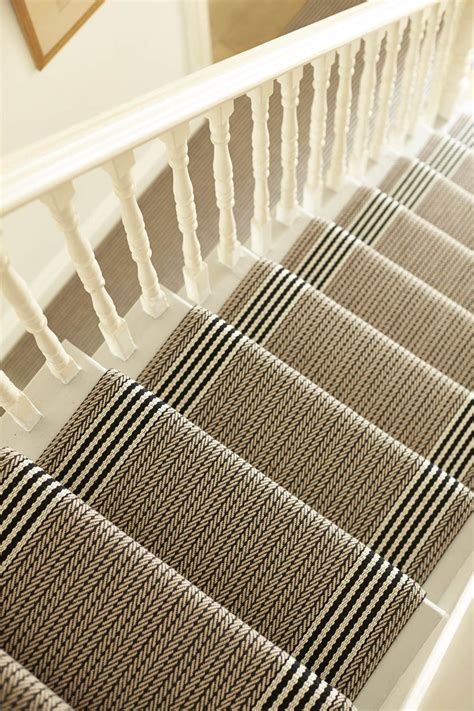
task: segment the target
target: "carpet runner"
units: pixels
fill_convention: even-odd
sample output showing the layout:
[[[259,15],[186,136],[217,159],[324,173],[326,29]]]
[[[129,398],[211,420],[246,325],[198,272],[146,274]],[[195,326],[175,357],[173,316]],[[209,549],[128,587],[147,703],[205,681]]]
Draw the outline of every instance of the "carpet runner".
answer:
[[[474,153],[463,141],[470,138],[471,126],[467,123],[460,127],[458,139],[445,134],[434,133],[419,153],[418,158],[428,164],[465,190],[470,193],[474,193]]]
[[[341,694],[206,595],[48,475],[41,468],[10,450],[2,450],[0,457],[2,475],[4,524],[12,526],[3,568],[3,616],[2,648],[71,706],[90,709],[107,708],[235,708],[237,704],[243,708],[348,709],[352,706]],[[402,589],[398,619],[406,618],[423,597],[420,588],[392,568],[386,578],[386,564],[379,563],[374,579],[384,591],[383,602],[391,601],[395,587]]]
[[[56,479],[95,508],[118,527],[182,574],[214,599],[352,698],[356,695],[421,598],[418,589],[404,575],[400,577],[385,561],[267,478],[129,378],[110,370],[40,459],[38,463]],[[441,522],[434,542],[420,547],[430,561],[454,530],[451,522],[447,532]],[[447,508],[451,520],[464,517],[455,498]],[[357,619],[357,631],[351,625]]]
[[[0,650],[0,703],[3,711],[72,711],[71,707],[67,704],[39,680],[20,664],[13,659],[2,650]]]
[[[474,297],[471,285],[472,274],[474,273],[474,252],[414,213],[392,197],[379,190],[363,186],[359,188],[336,218],[336,223],[379,253],[400,266],[432,287],[468,310],[474,310]]]
[[[470,486],[474,486],[474,467],[467,440],[474,411],[474,401],[470,391],[450,379],[308,284],[281,266],[261,258],[221,310],[221,316],[247,335],[370,421],[409,447]],[[470,358],[466,352],[466,370]]]
[[[474,336],[474,315],[437,291],[334,223],[319,218],[312,221],[282,261],[282,265],[416,355],[467,388],[472,388],[474,384],[470,347]]]
[[[420,160],[400,157],[379,186],[382,191],[387,193],[419,215],[469,248],[474,250],[474,236],[472,228],[473,200],[471,195],[446,177],[433,166],[438,165],[438,160],[432,159],[433,165]],[[446,173],[451,171],[449,163],[441,166]],[[453,158],[453,166],[457,164]]]

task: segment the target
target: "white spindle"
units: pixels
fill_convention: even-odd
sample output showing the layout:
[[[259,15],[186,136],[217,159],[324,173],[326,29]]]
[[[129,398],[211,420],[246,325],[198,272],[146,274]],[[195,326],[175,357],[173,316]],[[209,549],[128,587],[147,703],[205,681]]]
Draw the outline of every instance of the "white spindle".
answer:
[[[47,319],[39,305],[34,298],[26,283],[13,268],[7,255],[4,250],[0,249],[0,278],[1,287],[6,299],[14,309],[20,321],[26,330],[33,335],[39,348],[45,357],[48,367],[53,375],[64,383],[70,382],[80,370],[73,359],[65,350],[57,337],[48,326]]]
[[[270,158],[269,147],[270,141],[268,128],[269,106],[269,100],[273,90],[273,81],[269,81],[255,88],[248,93],[251,103],[252,120],[253,124],[252,131],[252,159],[254,182],[254,213],[251,223],[251,245],[254,252],[260,255],[265,255],[270,248],[271,242],[272,224],[270,210],[270,200],[268,182]]]
[[[298,138],[298,129],[297,108],[299,101],[299,87],[303,72],[302,66],[288,72],[277,79],[281,87],[281,97],[283,109],[283,116],[281,134],[281,154],[282,172],[280,198],[276,211],[276,219],[286,225],[290,225],[295,218],[298,206],[297,189]]]
[[[408,35],[408,46],[404,63],[400,89],[400,95],[391,133],[391,140],[397,145],[401,145],[405,140],[408,128],[409,116],[412,91],[414,85],[423,34],[423,11],[416,13],[410,17],[410,23]]]
[[[370,157],[375,161],[379,160],[386,144],[390,114],[397,71],[397,65],[398,55],[407,21],[403,20],[397,23],[394,23],[387,28],[385,55],[385,59],[382,71],[381,84],[379,98],[379,102],[375,118],[372,139],[370,146]]]
[[[460,8],[459,4],[450,0],[446,0],[440,4],[440,18],[442,14],[442,25],[439,37],[432,71],[430,88],[425,104],[425,116],[429,123],[433,124],[437,115],[443,87],[447,79],[446,72],[449,59],[452,49],[452,44],[454,40],[454,31],[456,24],[456,17]]]
[[[220,262],[233,269],[241,255],[241,246],[237,239],[236,227],[233,210],[234,202],[233,168],[228,146],[230,140],[229,119],[233,111],[234,105],[232,99],[220,105],[208,112],[207,116],[209,123],[211,141],[214,147],[214,154],[213,167],[217,205],[219,210],[219,232],[218,255]]]
[[[407,132],[409,136],[413,135],[420,117],[426,84],[430,66],[430,62],[433,52],[436,36],[436,32],[440,18],[438,17],[439,6],[435,5],[427,9],[424,19],[425,26],[424,39],[419,60],[418,70],[414,87],[410,108]]]
[[[354,70],[354,59],[360,44],[360,40],[356,40],[337,50],[339,60],[338,67],[339,81],[336,98],[336,107],[334,123],[334,140],[329,167],[326,177],[326,182],[329,188],[336,191],[340,188],[346,169],[347,147],[347,138],[351,113],[352,91],[352,78]]]
[[[183,274],[188,297],[193,301],[200,303],[204,301],[210,293],[208,269],[202,258],[200,245],[196,234],[197,226],[197,217],[192,184],[189,176],[188,167],[189,163],[187,141],[189,130],[188,124],[182,124],[159,138],[166,144],[168,160],[173,172],[173,186],[178,224],[183,237],[183,251],[184,261]]]
[[[322,201],[323,177],[323,156],[326,139],[327,105],[327,92],[330,81],[330,73],[335,57],[335,52],[331,52],[312,61],[313,71],[313,95],[309,134],[309,142],[310,152],[308,161],[307,176],[304,188],[303,203],[305,209],[312,214],[317,213]]]
[[[20,427],[29,433],[42,417],[41,413],[24,393],[16,387],[12,381],[7,377],[4,371],[0,371],[0,405]]]
[[[140,300],[143,310],[149,315],[156,318],[162,314],[168,306],[166,297],[160,285],[156,271],[151,260],[152,252],[142,213],[138,204],[132,174],[132,169],[135,162],[133,151],[129,151],[112,160],[103,166],[110,176],[112,180],[114,191],[120,201],[122,217],[132,258],[137,266],[138,279],[141,287],[141,295]]]
[[[369,155],[369,130],[374,106],[377,69],[377,64],[380,53],[380,46],[385,32],[379,30],[371,33],[364,38],[363,68],[359,91],[357,110],[357,122],[350,164],[352,176],[360,177],[365,173]]]
[[[452,43],[446,71],[445,80],[443,84],[441,97],[439,105],[439,115],[443,118],[448,119],[452,116],[453,109],[459,94],[461,86],[461,82],[465,76],[467,57],[469,51],[472,47],[473,37],[472,31],[473,17],[473,7],[472,0],[455,0],[458,6],[456,13],[453,42]]]
[[[135,346],[124,318],[119,317],[112,299],[105,288],[105,281],[90,244],[80,233],[78,219],[72,201],[74,190],[72,183],[66,183],[42,198],[43,202],[47,205],[58,224],[64,233],[69,253],[86,291],[90,294],[94,309],[99,319],[99,327],[112,355],[124,360],[128,359],[135,350]]]

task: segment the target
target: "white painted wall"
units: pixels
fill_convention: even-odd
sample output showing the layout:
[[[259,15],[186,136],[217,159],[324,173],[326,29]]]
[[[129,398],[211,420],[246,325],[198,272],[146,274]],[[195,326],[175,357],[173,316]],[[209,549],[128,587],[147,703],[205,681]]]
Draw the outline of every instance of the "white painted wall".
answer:
[[[196,64],[193,47],[189,51],[189,18],[184,11],[188,0],[107,0],[79,30],[42,71],[36,69],[9,0],[0,0],[1,84],[2,98],[1,121],[2,155],[12,152],[154,89],[187,74]],[[3,227],[5,242],[13,264],[25,278],[43,306],[48,303],[71,272],[62,237],[45,207],[38,202],[24,207],[5,218]],[[96,245],[118,217],[115,200],[111,194],[109,179],[103,171],[97,170],[75,181],[77,195],[76,206],[87,237]],[[163,149],[158,141],[138,149],[136,173],[139,189],[144,189],[163,164]],[[2,301],[2,328],[1,351],[6,352],[21,331],[12,327],[14,317]]]

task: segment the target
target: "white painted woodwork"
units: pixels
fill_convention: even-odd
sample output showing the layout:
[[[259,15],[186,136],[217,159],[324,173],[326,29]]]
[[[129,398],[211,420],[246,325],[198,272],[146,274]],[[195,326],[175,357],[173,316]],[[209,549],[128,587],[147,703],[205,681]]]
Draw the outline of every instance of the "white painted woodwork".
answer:
[[[430,66],[430,62],[432,58],[437,30],[440,19],[439,14],[439,5],[426,9],[426,14],[424,18],[425,25],[424,34],[424,38],[419,59],[418,70],[416,77],[410,109],[407,130],[409,136],[413,135],[420,117]]]
[[[228,147],[230,139],[229,119],[233,111],[234,105],[233,101],[228,101],[211,110],[207,116],[209,123],[211,141],[214,147],[213,170],[217,205],[219,210],[219,232],[218,255],[222,263],[230,268],[234,268],[241,255],[241,246],[237,239],[237,233],[233,210],[235,201],[234,195],[233,171],[231,158]]]
[[[272,223],[270,211],[270,199],[268,183],[270,164],[270,154],[269,150],[270,138],[268,129],[269,107],[269,100],[273,90],[273,81],[268,81],[248,93],[251,102],[252,124],[252,162],[254,182],[254,212],[251,222],[251,246],[253,251],[260,256],[267,254],[270,248],[272,237]]]
[[[152,252],[142,213],[138,204],[132,174],[135,159],[132,151],[128,151],[104,165],[104,168],[110,176],[112,180],[114,191],[120,201],[122,218],[131,255],[137,266],[138,279],[141,287],[141,293],[140,302],[145,313],[155,318],[159,317],[168,306],[166,297],[160,285],[156,271],[151,260]]]
[[[3,371],[0,371],[0,405],[23,430],[30,432],[42,417],[41,413],[24,393],[16,387]]]
[[[78,218],[72,202],[74,191],[72,183],[66,183],[42,198],[65,235],[67,247],[72,261],[79,277],[86,291],[90,294],[93,306],[99,320],[99,327],[104,338],[112,353],[123,360],[129,358],[136,348],[125,320],[118,315],[112,299],[105,288],[105,280],[90,244],[80,232]]]
[[[327,91],[329,86],[331,69],[335,58],[335,52],[331,52],[312,61],[313,75],[313,97],[311,109],[309,136],[309,144],[310,150],[307,169],[307,176],[303,196],[303,206],[308,212],[315,214],[321,205],[323,184],[323,172],[324,166],[323,157],[326,140],[327,116]]]
[[[159,138],[166,144],[169,163],[173,173],[173,188],[178,224],[183,237],[183,252],[184,262],[183,273],[187,296],[196,303],[202,303],[210,293],[210,287],[208,269],[202,258],[200,245],[197,236],[197,217],[193,189],[188,170],[189,162],[187,140],[189,133],[189,124],[182,124]]]
[[[423,11],[410,15],[410,23],[408,31],[408,47],[404,63],[398,104],[396,111],[390,138],[393,143],[398,146],[404,143],[407,134],[412,90],[415,82],[423,33]]]
[[[338,68],[339,80],[336,98],[336,106],[334,124],[334,141],[329,166],[326,177],[327,186],[336,192],[341,186],[346,171],[347,153],[347,139],[351,114],[352,92],[352,78],[354,71],[354,59],[360,45],[360,39],[338,49]]]
[[[460,8],[459,4],[450,0],[446,0],[440,4],[440,20],[442,18],[442,25],[435,55],[429,91],[424,108],[424,114],[429,123],[433,124],[437,115],[440,102],[442,89],[447,78],[446,75],[448,64],[454,38],[456,24],[456,16]]]
[[[433,4],[440,0],[373,0],[361,4],[210,66],[81,124],[15,154],[6,161],[3,172],[0,214],[5,214],[60,185],[174,128],[198,116],[208,113],[210,109],[228,100],[244,95],[257,86],[304,65],[325,54]]]
[[[369,132],[374,108],[377,71],[377,64],[380,54],[380,46],[385,33],[380,30],[369,35],[364,38],[363,70],[359,88],[357,110],[357,121],[350,163],[350,171],[353,176],[360,178],[366,172],[369,155]]]
[[[44,356],[51,373],[63,383],[69,383],[79,371],[75,362],[67,353],[54,333],[48,326],[47,318],[28,287],[26,283],[14,269],[11,264],[8,256],[4,250],[0,247],[0,283],[1,289],[6,299],[13,308],[25,330],[33,335],[40,350]]]
[[[454,35],[450,50],[439,106],[439,114],[442,118],[447,119],[451,116],[455,103],[460,91],[460,85],[466,73],[466,69],[467,57],[473,43],[473,17],[474,9],[472,0],[451,0],[458,5],[455,20]]]
[[[299,101],[299,89],[304,67],[299,67],[276,79],[281,87],[281,101],[283,109],[283,115],[281,133],[281,155],[282,173],[280,193],[280,198],[276,208],[276,219],[287,226],[291,225],[296,216],[298,206],[297,185],[298,141],[298,126],[297,109]]]
[[[404,19],[399,22],[391,25],[387,28],[385,52],[385,61],[382,69],[382,73],[378,107],[375,118],[372,139],[370,147],[370,157],[377,162],[380,158],[387,142],[389,121],[395,83],[397,72],[397,61],[404,30],[406,26],[406,20]]]

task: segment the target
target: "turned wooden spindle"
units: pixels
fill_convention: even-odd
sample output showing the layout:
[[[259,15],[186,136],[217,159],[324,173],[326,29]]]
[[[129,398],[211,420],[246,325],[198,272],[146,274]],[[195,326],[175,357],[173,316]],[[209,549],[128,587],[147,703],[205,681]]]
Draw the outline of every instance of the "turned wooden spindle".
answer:
[[[377,67],[382,39],[385,33],[381,30],[368,34],[364,39],[363,70],[359,90],[357,109],[357,121],[350,164],[350,173],[359,178],[365,174],[369,156],[369,130],[373,113],[375,98]]]
[[[0,281],[1,289],[7,301],[11,305],[25,329],[33,335],[38,346],[45,358],[49,369],[53,375],[65,384],[71,381],[79,372],[79,368],[72,357],[68,354],[53,331],[49,327],[46,317],[26,283],[14,269],[4,249],[0,245]]]
[[[329,87],[331,70],[335,57],[335,52],[331,52],[318,58],[312,62],[313,72],[313,96],[311,112],[309,135],[309,144],[310,150],[308,162],[307,175],[303,196],[303,207],[312,214],[316,214],[322,202],[323,177],[324,162],[323,157],[326,140],[327,108],[327,92]]]
[[[0,371],[0,405],[21,428],[28,432],[30,432],[42,417],[41,413],[27,396],[26,394],[19,390],[3,371]]]
[[[297,109],[299,101],[299,88],[303,70],[302,66],[288,72],[277,79],[281,87],[281,97],[283,109],[283,116],[281,134],[281,156],[282,172],[280,198],[276,210],[276,219],[286,225],[291,225],[296,216],[298,207],[297,188],[298,140],[298,128]]]
[[[422,106],[428,75],[436,37],[436,31],[440,21],[439,14],[439,6],[435,6],[427,8],[424,20],[425,25],[424,38],[419,59],[418,70],[412,96],[409,118],[407,126],[407,134],[411,137],[414,133],[421,116]]]
[[[390,113],[397,72],[397,66],[398,56],[406,24],[406,20],[404,19],[389,26],[386,32],[385,60],[382,70],[381,84],[378,109],[375,118],[372,138],[370,146],[370,157],[375,161],[379,160],[385,147],[388,136],[388,130],[390,117]]]
[[[152,252],[142,213],[138,204],[132,174],[132,169],[135,163],[133,151],[127,151],[103,166],[111,178],[114,191],[120,202],[122,218],[131,255],[137,266],[137,271],[141,292],[140,302],[145,313],[155,318],[161,315],[166,309],[168,305],[166,297],[160,285],[156,271],[151,260]]]
[[[440,5],[439,22],[441,22],[441,27],[435,53],[430,86],[424,107],[424,113],[426,120],[433,125],[437,115],[443,88],[447,79],[447,72],[448,64],[452,49],[452,44],[454,40],[454,30],[457,23],[457,14],[460,10],[460,4],[449,0],[444,0]]]
[[[251,221],[251,245],[254,252],[262,256],[268,253],[271,245],[272,224],[270,210],[270,199],[268,183],[270,160],[270,154],[269,150],[270,140],[268,128],[269,108],[269,100],[273,90],[273,81],[268,81],[247,93],[251,101],[252,125],[252,160],[254,183],[254,214]]]
[[[347,153],[347,138],[351,114],[352,92],[352,78],[354,70],[354,59],[360,45],[360,40],[356,40],[337,50],[339,60],[338,67],[339,81],[336,98],[336,106],[334,128],[334,140],[329,167],[327,172],[326,181],[328,187],[336,192],[341,186],[346,171]]]
[[[391,141],[398,146],[404,143],[407,134],[411,99],[416,76],[423,33],[423,10],[411,16],[408,33],[408,46],[402,72],[402,77],[400,87],[400,93],[390,136]]]
[[[216,107],[207,113],[210,130],[210,137],[214,147],[213,170],[217,205],[219,210],[219,229],[218,258],[222,263],[231,268],[235,266],[241,255],[241,246],[237,239],[237,233],[233,210],[234,204],[234,190],[232,162],[228,147],[230,139],[229,120],[235,104],[230,100]]]
[[[183,253],[184,261],[183,274],[188,297],[197,303],[202,303],[210,293],[208,267],[202,258],[200,245],[197,236],[197,217],[193,189],[188,170],[189,159],[188,154],[187,140],[189,133],[189,124],[182,124],[159,138],[166,144],[168,160],[173,172],[173,188],[178,224],[183,237]]]
[[[65,235],[67,247],[72,261],[79,277],[86,291],[90,294],[93,306],[99,320],[99,326],[105,341],[113,355],[123,360],[127,360],[135,350],[135,346],[126,323],[118,314],[113,301],[105,288],[105,281],[90,243],[84,238],[79,229],[79,221],[72,202],[74,191],[72,183],[65,183],[42,198],[43,202],[47,205],[57,223]]]
[[[439,105],[438,114],[445,119],[450,118],[459,95],[463,80],[466,74],[466,66],[468,54],[472,46],[473,7],[472,0],[451,0],[457,4],[453,30],[453,38],[450,49]]]

